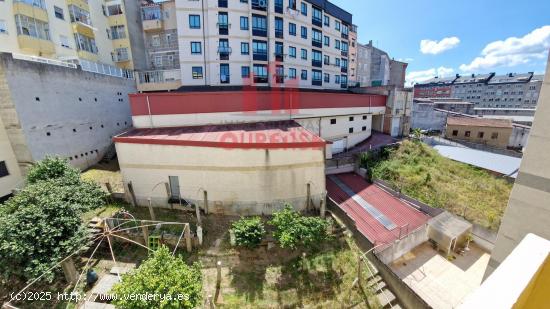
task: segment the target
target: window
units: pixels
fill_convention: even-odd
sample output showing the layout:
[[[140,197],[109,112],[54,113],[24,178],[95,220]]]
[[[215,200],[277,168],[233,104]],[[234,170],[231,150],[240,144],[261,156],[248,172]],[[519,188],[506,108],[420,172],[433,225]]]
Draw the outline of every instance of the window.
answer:
[[[253,35],[258,36],[267,36],[267,20],[265,16],[259,15],[252,15],[252,29]]]
[[[296,58],[296,48],[292,46],[289,46],[289,57],[294,58]]]
[[[322,47],[322,37],[323,39],[322,33],[321,31],[314,29],[312,29],[312,45],[318,47]]]
[[[332,119],[330,119],[330,124],[336,124],[336,119],[334,118]]]
[[[202,67],[198,66],[194,66],[193,68],[192,66],[192,78],[195,79],[202,79],[203,77],[203,71]]]
[[[112,54],[112,60],[116,62],[127,61],[129,60],[129,56],[128,49],[126,48],[116,48]]]
[[[0,20],[0,33],[7,33],[7,29],[6,22],[5,20]]]
[[[301,26],[301,37],[305,39],[307,39],[307,28],[305,26]]]
[[[322,11],[319,9],[315,7],[312,7],[312,23],[316,25],[321,26],[322,24]]]
[[[323,56],[324,60],[323,63],[326,65],[330,65],[330,56],[326,55]]]
[[[341,67],[340,66],[340,58],[335,58],[335,66]]]
[[[484,136],[484,132],[478,132],[478,138],[483,138]]]
[[[4,177],[10,175],[5,161],[0,161],[0,177]]]
[[[471,131],[465,131],[464,137],[465,136],[466,137],[470,137],[471,135]]]
[[[302,70],[301,73],[301,80],[307,80],[307,70]]]
[[[71,22],[78,22],[83,23],[87,25],[92,25],[89,12],[74,5],[69,5],[68,8]]]
[[[367,127],[365,126],[363,126],[362,129],[362,131],[366,131]]]
[[[48,23],[42,22],[33,18],[22,15],[17,14],[15,17],[17,32],[18,35],[25,35],[45,40],[50,40],[50,36],[49,27]]]
[[[289,5],[289,8],[295,10],[296,10],[296,0],[290,0],[288,1]]]
[[[189,27],[192,29],[200,29],[200,15],[189,15]]]
[[[79,33],[75,33],[74,36],[75,36],[75,40],[77,47],[78,50],[86,51],[92,53],[97,54],[98,52],[97,45],[96,47],[95,39],[91,38],[90,38]]]
[[[116,26],[111,26],[110,29],[110,35],[111,39],[115,40],[116,39],[121,39],[126,38],[125,26],[123,25],[118,25]]]
[[[249,66],[242,66],[241,69],[241,77],[244,78],[250,78],[250,70]]]
[[[305,49],[301,49],[301,59],[307,60],[307,50]]]
[[[335,23],[335,30],[340,31],[341,22],[340,24],[340,22],[336,20]]]
[[[249,22],[248,17],[242,16],[240,18],[240,29],[243,30],[248,30],[249,28]]]
[[[491,139],[497,139],[498,137],[498,133],[497,132],[493,132],[491,135]]]
[[[324,73],[324,81],[325,83],[329,83],[330,81],[330,75],[328,73]]]
[[[275,57],[277,61],[283,61],[283,60],[284,54],[283,56],[284,50],[284,46],[282,42],[275,42]]]
[[[296,24],[292,23],[289,23],[289,35],[296,36]]]
[[[365,115],[363,115],[362,118],[363,120],[367,120],[367,116]]]
[[[230,81],[230,77],[229,64],[220,64],[220,83],[229,83]]]
[[[452,132],[452,136],[458,136],[458,130],[453,130]]]
[[[283,12],[283,0],[275,0],[274,2],[275,12],[278,13],[282,14]]]
[[[229,55],[232,51],[230,47],[229,48],[229,43],[228,39],[219,39],[218,46],[218,52],[220,56],[220,60],[229,60]]]
[[[227,35],[228,33],[229,26],[228,19],[228,13],[226,12],[219,12],[218,15],[218,25],[219,34],[222,35]]]
[[[349,119],[349,121],[354,121],[354,117],[352,116],[350,116]]]
[[[312,70],[312,84],[315,85],[322,85],[322,72],[318,70]]]
[[[330,46],[330,37],[328,36],[324,36],[324,45],[326,46]]]
[[[340,48],[340,40],[335,40],[335,49],[339,50]]]
[[[351,133],[353,133],[354,130],[353,127],[351,128],[349,128],[348,132]]]
[[[317,67],[321,67],[322,65],[322,54],[321,52],[316,50],[312,50],[312,65]]]
[[[202,53],[201,42],[191,42],[191,54],[200,54]]]
[[[116,4],[112,5],[109,5],[107,9],[108,16],[120,15],[123,14],[122,9],[120,4]],[[158,11],[158,18],[156,19],[160,19],[160,11]]]
[[[330,17],[328,15],[324,15],[324,25],[326,26],[330,26]]]
[[[254,64],[253,69],[254,82],[257,83],[267,83],[268,81],[267,69],[267,65],[263,64]]]
[[[307,16],[307,2],[306,4],[303,0],[301,3],[301,14],[305,16]]]
[[[253,40],[253,60],[256,60],[267,61],[267,43],[268,42],[264,41]]]
[[[283,38],[283,32],[284,34],[283,25],[283,19],[279,17],[275,17],[275,36],[278,38]]]
[[[244,42],[242,42],[241,45],[241,55],[248,55],[250,52],[250,47],[249,49],[248,43]]]
[[[339,75],[335,75],[335,82],[336,84],[340,84],[340,76]]]
[[[60,19],[64,20],[64,16],[63,9],[56,6],[54,6],[54,13],[55,17]]]
[[[288,70],[289,75],[289,79],[295,79],[297,78],[296,73],[296,69],[294,68],[289,68],[289,72]]]
[[[63,47],[70,48],[69,43],[68,37],[63,35],[60,35],[60,45]]]

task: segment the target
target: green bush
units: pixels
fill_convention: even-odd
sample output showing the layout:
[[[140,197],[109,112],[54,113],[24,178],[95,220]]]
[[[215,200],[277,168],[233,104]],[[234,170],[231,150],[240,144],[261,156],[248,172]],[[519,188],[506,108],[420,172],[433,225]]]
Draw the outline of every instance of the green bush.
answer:
[[[310,248],[315,246],[327,238],[328,236],[327,232],[328,222],[318,217],[305,217],[295,211],[291,205],[287,204],[282,210],[274,213],[272,219],[269,223],[275,227],[274,236],[278,241],[281,247],[294,249],[299,246],[304,246]]]
[[[115,298],[112,303],[118,308],[132,309],[165,308],[196,308],[201,304],[202,296],[202,281],[201,266],[198,262],[191,266],[187,265],[181,257],[176,257],[171,254],[166,246],[161,246],[154,254],[154,255],[145,261],[136,269],[122,276],[122,281],[118,283],[112,288],[111,293]],[[132,295],[158,295],[157,298],[145,299],[142,297],[124,297]]]
[[[262,239],[265,233],[265,229],[260,217],[253,217],[249,218],[242,218],[237,221],[233,222],[231,230],[233,231],[235,235],[236,245],[245,247],[250,248],[254,248],[260,245]]]
[[[46,158],[38,162],[34,163],[28,171],[26,178],[27,182],[31,184],[44,180],[62,180],[69,183],[78,183],[80,180],[80,171],[76,169],[69,165],[67,159],[57,157],[53,157],[47,156]]]

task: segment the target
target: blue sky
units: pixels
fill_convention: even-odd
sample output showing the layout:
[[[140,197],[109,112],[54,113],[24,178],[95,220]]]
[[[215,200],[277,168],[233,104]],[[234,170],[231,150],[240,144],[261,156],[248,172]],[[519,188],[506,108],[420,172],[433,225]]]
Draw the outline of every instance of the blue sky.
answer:
[[[391,57],[408,62],[408,82],[425,80],[434,76],[451,76],[458,73],[463,74],[496,72],[501,73],[534,71],[541,74],[545,71],[547,51],[550,47],[550,0],[525,0],[521,1],[501,0],[412,0],[330,0],[335,4],[353,14],[353,21],[358,27],[358,41],[364,44],[373,39],[374,45],[388,52]],[[421,52],[421,43],[424,39],[423,47]]]

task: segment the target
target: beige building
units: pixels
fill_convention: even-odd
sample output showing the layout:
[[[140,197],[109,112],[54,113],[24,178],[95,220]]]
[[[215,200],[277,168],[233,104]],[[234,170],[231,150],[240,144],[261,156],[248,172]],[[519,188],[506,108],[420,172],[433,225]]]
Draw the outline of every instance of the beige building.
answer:
[[[73,62],[85,68],[104,66],[109,70],[109,66],[130,70],[144,66],[144,56],[139,47],[142,43],[140,25],[142,24],[137,21],[139,10],[137,1],[116,1],[54,0],[10,0],[0,2],[0,52],[6,52]]]
[[[145,48],[147,61],[145,70],[139,72],[136,79],[138,91],[158,91],[173,90],[181,87],[181,76],[179,58],[178,34],[177,29],[175,0],[171,0],[160,2],[155,2],[151,0],[143,0],[141,7],[141,16]]]
[[[0,118],[0,203],[10,195],[15,188],[21,184],[22,180],[20,171],[13,149],[6,131],[1,116]],[[2,91],[0,87],[0,95],[3,95]]]
[[[448,117],[445,133],[446,138],[466,141],[470,142],[483,144],[495,147],[506,148],[509,143],[513,128],[511,120],[497,119],[471,118],[467,117]]]
[[[529,232],[550,240],[550,203],[550,165],[548,159],[550,147],[550,59],[549,59],[543,84],[539,98],[537,110],[527,146],[525,149],[519,172],[513,187],[506,211],[502,220],[493,252],[487,269],[486,276],[498,267]]]

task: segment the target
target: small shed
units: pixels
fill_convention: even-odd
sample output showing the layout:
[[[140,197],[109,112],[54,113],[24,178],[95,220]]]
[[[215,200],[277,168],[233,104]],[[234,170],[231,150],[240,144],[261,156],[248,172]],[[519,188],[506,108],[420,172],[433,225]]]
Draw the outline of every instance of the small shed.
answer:
[[[450,252],[455,250],[457,246],[463,246],[467,241],[468,236],[472,229],[472,224],[459,217],[452,214],[446,211],[445,211],[428,221],[428,237],[437,244],[439,248],[445,250],[448,256]]]

